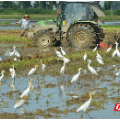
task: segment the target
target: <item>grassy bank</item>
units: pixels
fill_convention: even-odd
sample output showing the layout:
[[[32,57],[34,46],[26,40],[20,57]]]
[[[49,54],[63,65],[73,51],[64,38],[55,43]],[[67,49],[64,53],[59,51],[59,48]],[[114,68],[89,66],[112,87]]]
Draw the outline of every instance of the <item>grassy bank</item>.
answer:
[[[33,20],[39,20],[50,19],[58,17],[54,15],[55,14],[51,15],[47,15],[33,14],[28,14],[30,15],[30,19]],[[20,15],[16,15],[18,14],[14,15],[0,15],[0,19],[20,19],[24,17],[24,14]]]
[[[120,16],[116,17],[118,16],[108,16],[104,17],[99,17],[99,20],[106,21],[120,21]]]

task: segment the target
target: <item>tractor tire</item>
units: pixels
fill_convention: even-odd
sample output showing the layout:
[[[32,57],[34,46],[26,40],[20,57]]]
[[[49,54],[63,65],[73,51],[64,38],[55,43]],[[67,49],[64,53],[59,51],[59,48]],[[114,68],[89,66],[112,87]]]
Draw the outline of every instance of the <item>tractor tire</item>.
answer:
[[[81,24],[76,24],[71,27],[68,32],[69,32],[69,37],[68,38],[69,40],[72,45],[72,46],[80,48],[93,48],[96,44],[96,35],[94,30],[93,27],[92,28],[89,24],[85,24],[79,23]]]
[[[54,46],[55,43],[56,45],[56,40],[54,34],[52,32],[48,31],[40,31],[36,33],[35,41],[36,41],[37,46],[44,48],[46,47],[50,47]]]

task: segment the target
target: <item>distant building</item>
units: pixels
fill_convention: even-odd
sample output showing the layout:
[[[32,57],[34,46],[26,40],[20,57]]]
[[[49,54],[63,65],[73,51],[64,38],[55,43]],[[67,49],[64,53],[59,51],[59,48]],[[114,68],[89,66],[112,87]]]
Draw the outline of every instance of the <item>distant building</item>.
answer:
[[[120,9],[120,1],[113,1],[113,8],[114,10],[119,9]]]
[[[49,3],[53,5],[53,10],[57,10],[60,4],[59,5],[59,1],[49,1]]]

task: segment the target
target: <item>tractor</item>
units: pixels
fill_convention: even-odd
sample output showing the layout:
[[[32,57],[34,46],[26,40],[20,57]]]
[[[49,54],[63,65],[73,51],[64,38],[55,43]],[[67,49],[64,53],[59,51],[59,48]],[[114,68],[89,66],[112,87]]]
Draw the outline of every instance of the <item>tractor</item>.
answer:
[[[87,2],[71,1],[67,2],[66,0],[63,12],[61,9],[61,6],[59,6],[57,17],[56,19],[42,20],[38,22],[37,23],[35,27],[31,37],[33,38],[34,44],[35,46],[44,47],[50,47],[55,45],[59,43],[63,45],[65,44],[63,43],[69,43],[67,44],[74,47],[83,48],[92,48],[97,44],[98,44],[102,41],[103,41],[105,35],[102,28],[98,25],[98,17],[105,17],[104,13],[100,10],[96,3],[97,2]],[[29,38],[29,33],[28,36]]]

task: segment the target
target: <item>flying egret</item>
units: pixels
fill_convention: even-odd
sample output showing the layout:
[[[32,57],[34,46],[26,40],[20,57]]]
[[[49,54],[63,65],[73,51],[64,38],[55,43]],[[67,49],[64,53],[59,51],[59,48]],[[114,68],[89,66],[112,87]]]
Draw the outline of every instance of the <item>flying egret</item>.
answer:
[[[4,76],[4,72],[6,71],[2,70],[1,72],[2,76],[0,77],[0,81],[1,83]]]
[[[32,86],[32,81],[35,80],[31,78],[29,82],[29,87],[21,94],[20,98],[23,98],[24,96],[28,96],[29,92],[30,94],[30,89],[31,91],[33,84]]]
[[[93,50],[93,52],[97,50],[99,44],[97,44],[97,45]]]
[[[14,65],[13,63],[13,68],[11,68],[9,69],[11,76],[14,81],[14,85],[15,83],[15,79],[16,73],[15,72]]]
[[[42,63],[41,59],[40,62],[43,72],[45,71],[46,65]]]
[[[89,107],[91,102],[92,102],[92,95],[96,94],[95,93],[95,92],[96,91],[92,92],[89,94],[90,98],[88,101],[87,101],[77,109],[77,112],[82,111],[84,111],[84,114],[85,112],[88,108]]]
[[[71,83],[77,81],[80,75],[80,71],[83,69],[81,68],[78,69],[79,72],[75,75],[73,77],[71,81]]]
[[[97,56],[95,56],[102,60],[102,58],[100,54],[98,52],[97,50]]]
[[[104,64],[102,60],[101,58],[100,60],[98,56],[96,56],[98,63],[103,65]]]
[[[14,108],[17,108],[15,112],[14,113],[16,112],[18,108],[22,107],[22,106],[26,101],[27,97],[25,96],[24,95],[23,99],[19,100],[14,106]]]
[[[37,69],[38,65],[35,65],[35,68],[33,68],[29,71],[28,75],[30,75],[34,74],[34,73]]]
[[[88,63],[88,68],[91,73],[97,75],[98,77],[98,75],[96,71],[93,67],[90,66],[91,60],[89,58]]]
[[[112,49],[112,45],[110,45],[106,52],[107,53]]]
[[[63,75],[65,70],[65,66],[66,64],[65,62],[62,68],[61,67],[60,74],[62,74]]]
[[[60,47],[61,49],[62,54],[65,55],[66,55],[66,52],[61,48],[63,47]]]
[[[83,57],[84,61],[87,59],[87,55],[85,50],[85,53]]]

